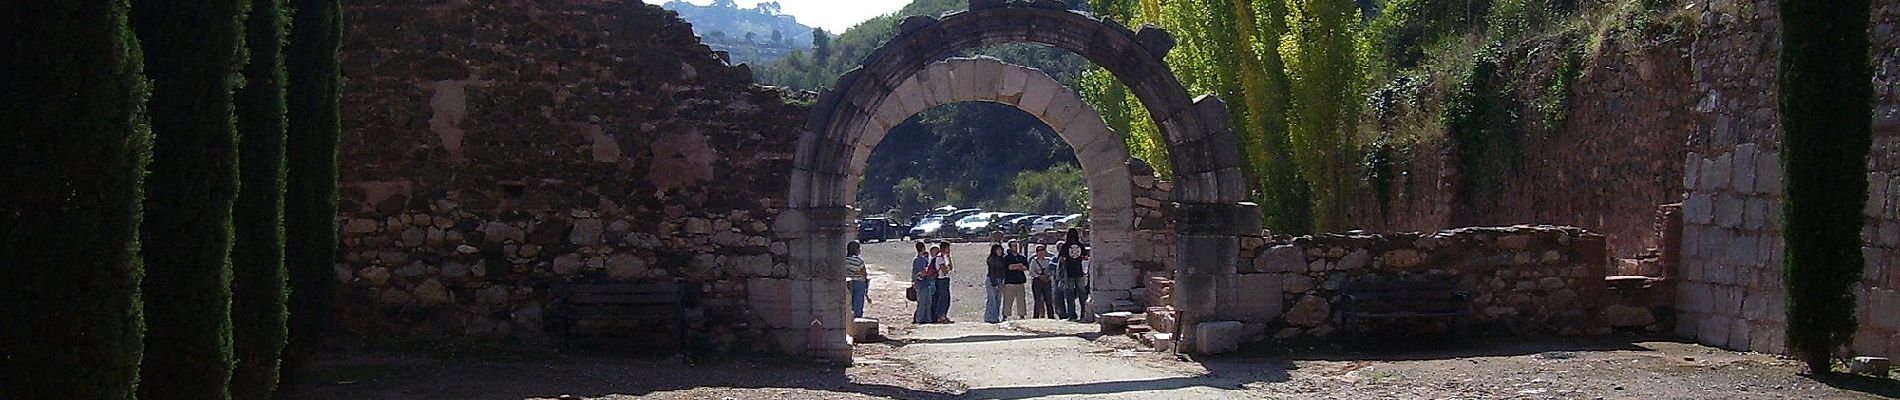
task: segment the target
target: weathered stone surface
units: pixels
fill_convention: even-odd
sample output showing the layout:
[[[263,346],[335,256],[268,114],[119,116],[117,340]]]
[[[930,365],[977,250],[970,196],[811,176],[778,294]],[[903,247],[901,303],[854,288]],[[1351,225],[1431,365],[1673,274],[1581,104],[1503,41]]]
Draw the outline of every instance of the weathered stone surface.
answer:
[[[1200,354],[1220,354],[1236,351],[1245,337],[1246,329],[1242,323],[1237,321],[1213,321],[1209,322],[1202,322],[1196,325],[1195,348]]]
[[[1604,325],[1612,327],[1644,327],[1652,325],[1656,322],[1655,316],[1648,308],[1615,304],[1605,307],[1601,319]]]
[[[425,305],[443,305],[452,303],[454,299],[447,289],[439,280],[433,279],[429,279],[420,284],[415,291],[414,297],[420,302]]]
[[[1263,272],[1305,272],[1308,265],[1304,254],[1298,247],[1291,245],[1280,245],[1269,248],[1264,255],[1260,258],[1266,266]]]
[[[1308,327],[1320,325],[1326,322],[1331,316],[1331,306],[1327,300],[1318,296],[1309,295],[1301,297],[1285,314],[1287,323],[1294,325]]]

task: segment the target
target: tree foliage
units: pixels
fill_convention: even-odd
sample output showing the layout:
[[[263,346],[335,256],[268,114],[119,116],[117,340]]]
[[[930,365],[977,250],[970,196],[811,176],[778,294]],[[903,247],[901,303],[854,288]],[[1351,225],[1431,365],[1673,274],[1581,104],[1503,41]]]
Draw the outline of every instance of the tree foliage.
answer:
[[[1304,233],[1312,229],[1308,187],[1294,167],[1288,141],[1287,115],[1289,100],[1288,76],[1279,49],[1287,25],[1285,4],[1277,1],[1211,0],[1170,1],[1095,0],[1094,9],[1105,17],[1133,24],[1153,24],[1167,29],[1176,36],[1177,44],[1166,58],[1171,69],[1192,93],[1213,93],[1227,101],[1234,128],[1242,140],[1248,175],[1254,178],[1255,198],[1263,207],[1266,226],[1279,232]],[[1117,132],[1126,132],[1132,154],[1149,162],[1164,176],[1170,174],[1164,142],[1139,100],[1108,72],[1097,68],[1084,79],[1084,94]]]
[[[141,260],[137,257],[144,171],[152,142],[144,110],[148,88],[142,73],[141,51],[128,26],[127,1],[23,1],[0,12],[0,94],[0,166],[0,292],[0,399],[132,399],[142,356]]]
[[[1295,164],[1311,188],[1315,227],[1322,230],[1334,230],[1346,227],[1353,180],[1352,165],[1359,157],[1354,157],[1352,141],[1357,125],[1363,69],[1358,62],[1355,32],[1360,11],[1350,2],[1331,0],[1288,0],[1288,32],[1279,49],[1286,61],[1290,85],[1289,137]]]
[[[1779,104],[1785,176],[1783,210],[1786,251],[1783,279],[1787,292],[1787,337],[1789,348],[1814,372],[1829,372],[1834,354],[1852,341],[1856,330],[1854,285],[1860,278],[1865,261],[1861,252],[1862,211],[1868,198],[1867,159],[1872,143],[1872,72],[1869,54],[1870,3],[1866,0],[1846,0],[1829,2],[1779,1],[1783,27],[1779,63]]]
[[[321,346],[321,337],[328,313],[328,301],[337,242],[335,219],[337,212],[337,146],[340,130],[340,93],[342,84],[338,54],[342,33],[340,0],[290,0],[293,9],[289,40],[284,50],[287,64],[287,97],[285,239],[294,245],[286,247],[285,264],[290,284],[289,311],[292,317],[282,370],[283,382],[293,382],[297,371]]]
[[[147,72],[153,83],[149,118],[155,139],[148,180],[142,254],[148,274],[141,287],[145,299],[146,355],[141,372],[140,397],[154,399],[226,399],[233,366],[230,305],[232,222],[233,200],[238,189],[237,150],[233,92],[243,61],[243,28],[245,0],[147,0],[132,4],[131,21],[145,51]]]
[[[285,103],[285,73],[282,50],[288,23],[282,0],[253,0],[247,20],[245,42],[250,58],[243,71],[244,85],[237,91],[236,116],[239,136],[239,169],[240,187],[233,215],[236,232],[232,253],[231,309],[235,364],[230,389],[234,399],[269,398],[277,382],[280,356],[286,341],[287,309],[287,288],[284,264],[284,197],[286,108]]]

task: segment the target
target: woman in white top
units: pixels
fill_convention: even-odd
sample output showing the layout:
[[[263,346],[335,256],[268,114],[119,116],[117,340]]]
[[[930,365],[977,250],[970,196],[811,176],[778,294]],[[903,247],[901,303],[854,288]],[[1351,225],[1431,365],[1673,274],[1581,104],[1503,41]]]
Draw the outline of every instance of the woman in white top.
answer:
[[[861,257],[861,243],[854,241],[847,243],[847,254],[845,258],[846,278],[851,295],[853,318],[863,318],[864,308],[868,299],[868,273],[865,262]]]

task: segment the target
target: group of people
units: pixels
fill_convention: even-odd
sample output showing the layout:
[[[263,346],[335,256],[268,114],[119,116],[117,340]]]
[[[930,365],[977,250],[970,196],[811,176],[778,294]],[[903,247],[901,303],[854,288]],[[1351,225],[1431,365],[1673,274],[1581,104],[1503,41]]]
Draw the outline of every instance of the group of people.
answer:
[[[1006,319],[1051,318],[1078,320],[1085,314],[1088,290],[1087,275],[1091,268],[1088,251],[1081,243],[1078,231],[1071,229],[1066,240],[1056,243],[1057,252],[1051,255],[1047,245],[1036,244],[1034,253],[1025,252],[1025,244],[1014,240],[992,244],[986,262],[984,322],[999,323]],[[912,322],[919,324],[952,322],[948,315],[951,299],[951,273],[955,267],[947,241],[929,244],[920,241],[915,244],[917,253],[912,266],[912,283],[917,303]],[[854,285],[854,312],[861,316],[860,293]],[[1025,283],[1031,287],[1033,308],[1025,304]]]

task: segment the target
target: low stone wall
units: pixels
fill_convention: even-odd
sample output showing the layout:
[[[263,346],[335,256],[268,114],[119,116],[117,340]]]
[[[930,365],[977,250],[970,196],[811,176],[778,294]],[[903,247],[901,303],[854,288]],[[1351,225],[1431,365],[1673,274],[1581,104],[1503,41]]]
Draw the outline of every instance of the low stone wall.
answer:
[[[1610,331],[1599,321],[1599,307],[1606,292],[1605,280],[1610,258],[1604,237],[1578,228],[1545,226],[1516,226],[1489,228],[1465,228],[1429,233],[1351,233],[1296,237],[1266,237],[1243,240],[1237,289],[1225,292],[1241,306],[1224,317],[1247,324],[1250,338],[1295,341],[1327,339],[1341,332],[1339,307],[1341,288],[1349,282],[1369,280],[1402,281],[1435,279],[1450,280],[1470,299],[1461,332],[1476,336],[1573,335],[1606,333]]]

